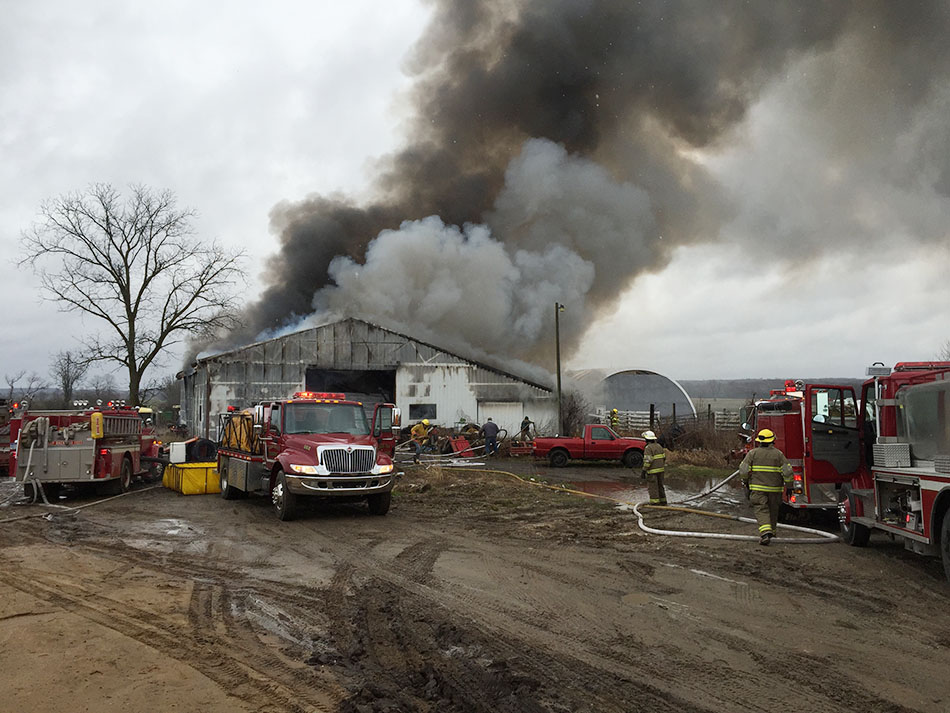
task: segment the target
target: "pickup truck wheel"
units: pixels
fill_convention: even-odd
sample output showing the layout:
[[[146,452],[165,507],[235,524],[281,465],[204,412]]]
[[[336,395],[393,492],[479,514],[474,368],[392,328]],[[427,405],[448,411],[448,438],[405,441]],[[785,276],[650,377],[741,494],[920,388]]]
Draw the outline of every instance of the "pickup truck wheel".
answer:
[[[568,464],[569,458],[566,451],[559,449],[551,452],[549,456],[549,462],[552,467],[558,467],[556,468],[564,467]]]
[[[625,467],[633,469],[641,467],[643,464],[643,452],[636,450],[630,450],[625,453],[622,459],[622,463]]]
[[[277,476],[274,487],[272,491],[272,501],[274,505],[277,516],[282,521],[287,521],[292,520],[296,516],[297,502],[297,496],[288,490],[284,473],[280,471]]]
[[[391,501],[391,492],[386,492],[367,496],[368,507],[370,514],[380,516],[386,515],[390,509]]]
[[[841,539],[846,543],[853,546],[862,547],[867,545],[870,537],[870,528],[852,521],[852,516],[854,509],[854,498],[850,484],[844,483],[839,491],[838,506]]]
[[[950,511],[944,512],[941,529],[941,542],[940,546],[945,574],[950,583]]]

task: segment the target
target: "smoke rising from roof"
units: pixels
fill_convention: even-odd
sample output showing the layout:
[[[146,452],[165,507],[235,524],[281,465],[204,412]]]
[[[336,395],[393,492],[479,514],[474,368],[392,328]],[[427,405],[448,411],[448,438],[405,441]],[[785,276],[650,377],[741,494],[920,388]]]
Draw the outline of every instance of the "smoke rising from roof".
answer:
[[[697,3],[690,0],[636,3],[625,0],[436,0],[433,20],[408,60],[416,112],[405,149],[382,160],[372,203],[356,204],[343,197],[315,196],[274,206],[271,217],[281,248],[266,267],[267,290],[247,314],[247,329],[227,337],[232,345],[298,322],[316,309],[404,325],[408,333],[536,361],[548,354],[553,338],[553,302],[563,302],[562,345],[568,353],[597,311],[609,309],[636,275],[664,267],[673,247],[700,241],[749,238],[801,256],[819,254],[833,240],[854,247],[898,233],[916,240],[945,238],[949,179],[947,121],[935,119],[947,106],[948,6],[941,3],[895,3],[885,0]],[[761,134],[749,133],[750,112],[760,120]],[[747,149],[732,160],[728,149],[739,144]],[[892,194],[900,205],[886,207]]]

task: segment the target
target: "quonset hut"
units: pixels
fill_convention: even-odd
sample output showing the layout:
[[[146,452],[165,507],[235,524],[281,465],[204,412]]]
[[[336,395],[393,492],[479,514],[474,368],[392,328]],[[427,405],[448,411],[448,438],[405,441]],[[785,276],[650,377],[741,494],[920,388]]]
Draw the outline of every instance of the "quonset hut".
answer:
[[[402,410],[404,426],[428,417],[433,424],[449,427],[464,422],[482,423],[489,417],[513,435],[526,414],[539,426],[556,421],[557,405],[551,388],[374,324],[349,318],[197,359],[193,365],[179,374],[182,381],[181,419],[190,433],[216,439],[218,415],[226,412],[229,406],[242,409],[263,400],[286,398],[298,391],[341,392],[367,406],[371,413],[372,404],[384,401],[393,402]]]

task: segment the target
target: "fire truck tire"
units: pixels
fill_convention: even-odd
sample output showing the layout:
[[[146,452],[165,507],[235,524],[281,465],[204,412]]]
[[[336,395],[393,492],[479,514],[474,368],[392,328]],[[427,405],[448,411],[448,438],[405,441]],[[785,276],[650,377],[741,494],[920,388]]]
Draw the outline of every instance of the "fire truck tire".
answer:
[[[222,465],[220,472],[220,489],[222,498],[228,500],[235,500],[240,498],[246,496],[246,492],[240,490],[230,485],[228,479],[228,466]]]
[[[549,462],[551,466],[557,468],[564,467],[568,464],[569,458],[568,453],[562,449],[555,449],[549,455]]]
[[[640,468],[643,464],[643,452],[636,450],[630,450],[625,453],[622,459],[623,465],[628,468]]]
[[[296,515],[297,503],[297,496],[289,491],[286,486],[285,474],[279,470],[272,493],[272,499],[278,519],[282,521],[288,521],[294,519]]]
[[[854,511],[854,498],[851,492],[851,485],[845,482],[839,492],[839,507],[840,537],[846,543],[853,546],[862,547],[867,545],[870,537],[870,528],[852,521],[850,516]]]
[[[950,583],[950,510],[944,513],[940,530],[941,536],[940,547],[945,574]]]
[[[391,505],[391,492],[386,492],[367,496],[368,508],[371,515],[382,516],[387,514]]]
[[[154,483],[162,480],[164,471],[165,465],[161,463],[150,463],[142,478],[143,481],[147,483]]]

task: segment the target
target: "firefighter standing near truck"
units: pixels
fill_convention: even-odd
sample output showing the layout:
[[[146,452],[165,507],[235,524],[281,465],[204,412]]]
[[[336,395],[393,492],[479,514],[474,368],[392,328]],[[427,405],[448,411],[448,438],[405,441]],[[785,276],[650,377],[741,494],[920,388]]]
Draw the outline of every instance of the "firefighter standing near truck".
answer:
[[[619,413],[617,408],[612,408],[610,415],[610,425],[613,430],[617,431],[619,424]]]
[[[643,477],[648,480],[649,500],[650,505],[667,505],[663,480],[666,454],[664,449],[657,441],[657,437],[651,429],[640,434],[648,442],[643,453]]]
[[[739,467],[740,476],[747,481],[750,494],[750,501],[757,521],[761,545],[767,546],[775,535],[779,510],[784,490],[791,485],[792,467],[782,452],[774,446],[775,436],[770,429],[762,429],[756,437],[756,446],[745,457]]]

